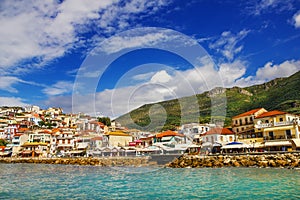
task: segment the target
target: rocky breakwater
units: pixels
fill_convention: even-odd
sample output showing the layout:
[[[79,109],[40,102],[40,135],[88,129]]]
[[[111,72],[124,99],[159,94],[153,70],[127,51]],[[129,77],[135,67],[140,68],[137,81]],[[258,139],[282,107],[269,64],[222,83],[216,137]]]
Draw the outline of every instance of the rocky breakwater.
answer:
[[[253,155],[249,154],[247,155],[217,155],[213,156],[213,155],[208,156],[190,155],[183,155],[175,159],[171,162],[166,165],[166,167],[177,168],[198,168],[211,167],[215,168],[222,167],[257,167],[264,168],[268,167],[285,168],[300,168],[300,153],[286,153],[284,154],[269,154]]]
[[[106,157],[92,158],[80,157],[78,158],[0,158],[0,163],[25,163],[46,164],[53,164],[74,165],[83,165],[104,166],[109,166],[107,167],[116,166],[147,166],[155,163],[149,161],[149,157]]]

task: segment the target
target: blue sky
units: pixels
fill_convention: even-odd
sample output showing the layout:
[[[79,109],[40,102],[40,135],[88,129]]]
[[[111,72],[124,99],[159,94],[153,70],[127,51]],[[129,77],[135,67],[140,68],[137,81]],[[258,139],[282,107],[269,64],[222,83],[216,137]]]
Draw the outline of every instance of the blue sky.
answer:
[[[0,2],[0,105],[38,105],[43,108],[51,106],[62,107],[65,112],[82,112],[113,117],[118,116],[146,103],[181,97],[203,92],[218,86],[228,87],[237,86],[243,87],[268,81],[278,77],[286,77],[300,70],[300,2],[296,0],[253,0],[247,1],[225,0],[193,0],[189,1],[175,0],[118,0],[82,1],[78,0],[56,1],[20,1],[9,0]],[[182,45],[186,42],[191,42],[194,46],[190,47],[191,53],[175,51],[177,45]],[[202,64],[189,62],[188,56],[200,58]],[[108,66],[104,59],[112,61]]]

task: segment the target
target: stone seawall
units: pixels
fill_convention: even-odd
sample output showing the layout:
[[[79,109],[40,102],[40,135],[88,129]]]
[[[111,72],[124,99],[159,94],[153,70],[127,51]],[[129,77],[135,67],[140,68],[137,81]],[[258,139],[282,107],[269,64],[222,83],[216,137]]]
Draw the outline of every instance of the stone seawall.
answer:
[[[300,168],[300,153],[287,153],[285,154],[274,154],[250,155],[252,154],[246,155],[220,155],[210,156],[188,155],[183,155],[178,158],[174,159],[171,163],[167,164],[166,167],[177,168],[185,168],[189,167],[194,168],[198,168],[211,167],[215,168],[224,167],[261,167],[265,168],[265,167],[288,168]]]
[[[54,164],[75,165],[84,165],[103,166],[146,166],[155,164],[157,163],[149,162],[149,157],[106,157],[92,158],[80,157],[78,158],[0,158],[0,163],[25,163],[46,164]]]

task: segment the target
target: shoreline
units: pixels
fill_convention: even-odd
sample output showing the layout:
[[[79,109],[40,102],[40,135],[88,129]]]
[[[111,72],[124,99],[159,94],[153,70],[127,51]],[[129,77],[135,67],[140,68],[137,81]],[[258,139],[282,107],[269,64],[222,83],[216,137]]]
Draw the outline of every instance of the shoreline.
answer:
[[[288,168],[292,169],[296,168],[300,168],[300,152],[289,153],[245,154],[240,154],[200,155],[191,155],[183,154],[164,164],[158,162],[157,157],[154,160],[151,156],[131,157],[92,157],[81,157],[59,158],[41,158],[35,157],[25,158],[3,157],[0,158],[0,163],[5,163],[9,164],[14,163],[49,164],[76,165],[84,165],[106,167],[114,167],[131,166],[135,167],[154,166],[160,166],[166,168],[211,168],[234,167],[247,167],[270,168]]]
[[[61,158],[35,158],[37,157],[29,158],[10,158],[12,157],[6,158],[0,158],[0,163],[4,163],[8,164],[13,163],[22,163],[43,164],[53,164],[74,165],[82,165],[99,166],[103,167],[124,166],[145,166],[156,165],[158,164],[150,160],[151,159],[147,156],[143,156],[145,157],[83,157]]]
[[[294,153],[288,152],[290,153],[258,154],[253,154],[231,155],[208,155],[204,156],[194,155],[187,155],[185,154],[175,159],[171,162],[166,165],[166,167],[173,168],[211,168],[234,167],[247,167],[270,168],[290,168],[292,169],[296,168],[300,168],[300,152]]]

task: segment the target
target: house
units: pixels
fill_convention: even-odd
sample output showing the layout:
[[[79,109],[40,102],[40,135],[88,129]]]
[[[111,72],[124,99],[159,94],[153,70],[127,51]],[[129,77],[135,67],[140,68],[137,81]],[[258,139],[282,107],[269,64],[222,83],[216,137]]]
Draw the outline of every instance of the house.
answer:
[[[215,127],[215,125],[209,124],[204,124],[192,123],[190,124],[186,124],[182,125],[179,131],[179,133],[181,133],[187,136],[196,143],[200,143],[202,138],[201,137],[204,133],[210,130],[210,128]]]
[[[187,142],[186,141],[186,136],[180,133],[177,133],[173,131],[169,130],[156,134],[153,138],[153,143],[159,143],[157,142],[167,143],[165,142],[171,143],[175,143],[179,144]]]
[[[7,145],[8,146],[12,147],[12,156],[18,155],[22,148],[21,147],[23,144],[27,142],[29,137],[28,138],[28,134],[21,133],[16,133],[13,137],[12,139],[12,143]]]
[[[155,135],[152,140],[152,145],[156,147],[158,147],[166,153],[184,153],[184,152],[192,142],[191,140],[187,140],[187,137],[184,135],[180,133],[179,133],[169,130],[162,132]]]
[[[90,145],[90,149],[93,150],[100,150],[98,149],[102,148],[103,142],[103,137],[99,136],[91,138]]]
[[[26,157],[47,157],[48,154],[50,149],[51,135],[48,133],[42,132],[38,132],[36,133],[30,133],[28,137],[28,141],[24,143],[24,144],[20,146],[24,148],[23,149],[19,154],[19,156]]]
[[[235,133],[231,130],[227,128],[215,127],[206,132],[202,137],[202,145],[204,148],[205,149],[212,152],[213,153],[220,152],[222,146],[223,146],[231,142],[235,141]]]
[[[9,122],[8,126],[4,128],[6,136],[6,138],[4,139],[11,141],[13,137],[17,132],[18,128],[19,130],[20,124],[17,124],[16,121],[12,120],[9,120]]]
[[[255,133],[258,135],[262,135],[264,140],[265,149],[268,151],[285,151],[292,148],[292,144],[291,139],[299,139],[299,131],[294,122],[298,119],[296,115],[281,111],[275,110],[272,111],[266,112],[256,117],[254,121],[255,125]]]
[[[116,131],[112,132],[109,132],[103,136],[107,138],[109,148],[110,147],[120,147],[129,146],[129,143],[133,141],[133,137],[130,135],[126,133],[120,131]]]
[[[232,131],[237,134],[236,139],[241,141],[246,139],[261,138],[261,140],[263,139],[263,135],[255,132],[254,123],[254,119],[258,116],[268,111],[263,108],[257,108],[238,115],[233,117],[232,120]]]
[[[75,136],[73,131],[71,130],[61,130],[58,132],[56,132],[56,148],[57,152],[61,152],[63,154],[70,151],[74,149],[75,145]]]

